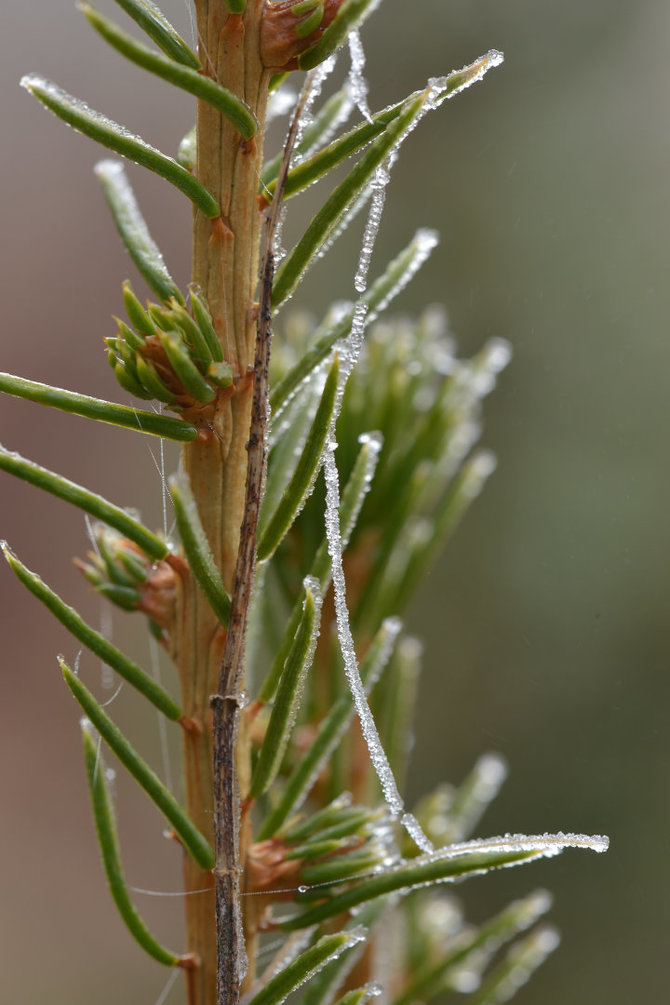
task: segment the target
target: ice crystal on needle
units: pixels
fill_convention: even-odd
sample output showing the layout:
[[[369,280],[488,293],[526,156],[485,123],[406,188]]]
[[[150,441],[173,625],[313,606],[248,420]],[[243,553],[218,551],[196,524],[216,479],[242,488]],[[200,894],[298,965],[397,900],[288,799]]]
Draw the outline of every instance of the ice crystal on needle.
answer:
[[[338,638],[347,677],[364,738],[390,813],[399,818],[421,850],[432,851],[432,846],[411,814],[404,814],[404,805],[372,715],[361,679],[350,624],[346,598],[346,586],[342,562],[342,545],[339,528],[339,509],[340,505],[339,476],[334,456],[336,444],[332,439],[326,449],[324,459],[324,473],[326,484],[326,531],[331,562]]]
[[[349,80],[355,103],[364,118],[371,122],[372,118],[367,99],[369,87],[364,75],[365,55],[358,31],[352,31],[348,37],[351,65],[349,75]]]

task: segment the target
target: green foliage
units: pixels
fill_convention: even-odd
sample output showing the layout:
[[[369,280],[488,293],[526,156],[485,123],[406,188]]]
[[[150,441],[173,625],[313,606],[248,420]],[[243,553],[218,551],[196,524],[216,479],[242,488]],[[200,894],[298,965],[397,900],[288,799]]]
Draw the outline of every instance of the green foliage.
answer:
[[[134,908],[124,876],[112,804],[103,763],[89,723],[84,721],[82,728],[85,762],[93,812],[104,866],[111,894],[122,917],[131,933],[145,951],[160,963],[170,967],[179,964],[179,957],[158,943],[148,930]]]
[[[170,493],[174,508],[175,516],[180,537],[191,570],[222,626],[227,626],[230,612],[230,598],[223,585],[220,574],[201,524],[196,504],[187,479],[182,475],[176,475],[170,479]]]
[[[140,756],[88,690],[67,665],[63,659],[59,658],[60,667],[67,685],[89,719],[119,759],[173,826],[176,834],[192,857],[205,869],[212,868],[214,861],[213,852],[206,840],[193,824],[164,784]]]
[[[111,402],[7,374],[0,372],[0,391],[5,393],[77,415],[141,432],[162,438],[182,442],[188,442],[197,438],[197,429],[191,424],[175,418]]]
[[[135,663],[114,646],[100,633],[90,627],[73,608],[68,605],[36,574],[27,568],[11,551],[5,542],[1,547],[12,570],[27,589],[46,606],[69,632],[142,694],[170,719],[177,720],[181,718],[181,709],[159,685]]]
[[[256,975],[250,989],[250,1005],[277,1005],[299,988],[304,1005],[359,1005],[378,992],[373,983],[347,990],[345,978],[361,947],[385,936],[380,920],[391,913],[406,935],[388,975],[394,1005],[409,1005],[458,989],[479,1005],[504,1001],[556,943],[550,930],[533,927],[550,902],[543,893],[515,902],[482,926],[467,925],[453,899],[433,888],[480,873],[553,855],[567,847],[606,848],[606,839],[562,834],[467,840],[504,777],[501,760],[482,758],[459,789],[442,788],[424,798],[411,817],[388,800],[388,789],[403,788],[421,651],[399,620],[414,590],[494,467],[491,454],[473,449],[479,435],[483,400],[508,358],[507,346],[493,341],[471,360],[457,360],[442,311],[430,308],[416,320],[377,320],[437,244],[434,233],[421,230],[369,288],[361,265],[356,280],[357,300],[329,310],[320,325],[297,313],[281,315],[276,326],[269,394],[272,416],[269,430],[236,430],[242,447],[269,432],[269,453],[256,550],[256,591],[249,630],[245,739],[252,752],[244,809],[254,824],[247,890],[264,898],[265,923],[286,935],[281,965]],[[247,378],[236,372],[202,291],[191,285],[188,297],[176,286],[148,229],[121,164],[104,160],[95,168],[118,231],[140,274],[160,303],[141,303],[127,280],[121,290],[127,321],[117,319],[117,334],[106,338],[108,361],[120,386],[137,399],[154,402],[157,412],[119,405],[1,374],[0,391],[83,416],[188,443],[211,436],[220,412]],[[3,449],[0,468],[78,506],[99,521],[93,529],[94,551],[80,567],[95,590],[122,609],[147,613],[150,628],[168,647],[180,617],[179,584],[191,576],[216,619],[216,633],[236,632],[241,616],[223,581],[220,558],[204,530],[203,507],[184,469],[171,479],[170,489],[181,546],[166,543],[126,511],[60,476]],[[353,156],[358,158],[328,196],[274,276],[271,307],[277,315],[321,251],[372,195],[366,240],[373,234],[379,194],[400,145],[420,119],[501,61],[491,52],[470,66],[435,81],[333,138],[353,104],[351,81],[337,88],[308,121],[287,176],[281,154],[268,160],[260,178],[260,202],[296,195]],[[151,956],[169,966],[185,960],[159,945],[136,913],[125,886],[112,807],[93,727],[167,818],[185,849],[204,871],[216,861],[210,843],[81,680],[61,659],[63,678],[88,719],[83,726],[86,768],[103,862],[115,902],[129,930]],[[262,128],[245,102],[203,72],[199,61],[150,0],[117,0],[161,51],[150,49],[87,5],[82,8],[90,24],[120,54],[213,107],[248,141]],[[192,141],[186,140],[176,161],[34,74],[22,82],[48,108],[88,137],[171,181],[206,217],[219,222],[220,205],[193,173]],[[93,629],[5,547],[11,570],[73,635],[167,716],[193,731],[204,727],[185,720],[179,705],[135,663]],[[374,0],[345,0],[324,30],[322,3],[308,0],[293,6],[295,40],[320,38],[295,58],[302,69],[328,58],[376,7]],[[345,488],[334,512],[330,500],[334,443],[339,475]],[[348,613],[340,579],[339,552],[344,552]],[[334,643],[335,625],[342,640],[350,630],[354,648]],[[228,11],[241,15],[245,3],[229,0]],[[509,955],[496,965],[495,952],[510,943]],[[219,697],[242,705],[238,694]],[[161,415],[160,402],[178,416]],[[369,698],[377,725],[367,716]]]
[[[208,77],[202,75],[195,69],[177,62],[173,59],[153,51],[133,38],[86,3],[81,3],[80,8],[93,28],[115,49],[125,58],[209,104],[231,121],[246,141],[255,134],[258,125],[253,114],[243,101]]]

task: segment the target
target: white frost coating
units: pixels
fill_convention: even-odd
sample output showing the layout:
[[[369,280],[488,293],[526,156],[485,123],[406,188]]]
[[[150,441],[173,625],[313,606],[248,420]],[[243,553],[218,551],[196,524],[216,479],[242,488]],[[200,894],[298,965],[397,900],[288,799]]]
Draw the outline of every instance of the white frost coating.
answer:
[[[323,258],[341,235],[364,207],[371,195],[371,188],[368,184],[360,194],[346,210],[339,219],[337,224],[326,240],[321,244],[314,258],[319,259]]]
[[[383,437],[381,433],[377,431],[362,433],[358,438],[358,443],[362,446],[367,444],[372,454],[378,454],[383,444]]]
[[[489,753],[481,756],[476,763],[475,768],[481,787],[491,794],[488,798],[492,798],[497,792],[507,776],[507,769],[505,761],[500,755],[493,753]]]
[[[481,425],[469,417],[461,420],[446,443],[446,449],[438,462],[445,481],[453,476],[481,435]]]
[[[402,620],[398,617],[393,616],[385,619],[382,623],[381,628],[384,633],[383,642],[380,648],[375,669],[376,673],[371,676],[368,688],[369,690],[376,681],[381,671],[386,665],[390,657],[399,634],[403,626]]]
[[[39,99],[39,91],[45,92],[51,97],[66,105],[81,115],[92,118],[98,124],[109,128],[125,139],[130,140],[142,147],[146,151],[157,154],[162,158],[173,160],[153,146],[112,119],[93,109],[80,99],[74,97],[57,85],[38,74],[28,74],[21,78],[20,85]]]
[[[480,976],[475,970],[468,969],[467,965],[461,968],[456,968],[449,978],[449,988],[462,994],[468,994],[473,992],[480,986],[481,982]]]
[[[303,612],[307,603],[308,593],[311,593],[315,611],[314,624],[300,679],[300,683],[297,689],[291,713],[291,729],[292,729],[298,709],[306,672],[312,665],[315,651],[320,632],[322,599],[322,592],[320,582],[316,577],[306,576],[303,581],[303,588],[305,592],[305,600],[303,604]],[[291,730],[288,729],[286,738],[287,742]]]
[[[605,852],[609,846],[609,840],[607,836],[576,834],[559,832],[554,834],[532,835],[515,834],[476,840],[451,845],[407,861],[403,861],[388,870],[389,873],[401,872],[409,866],[418,867],[445,860],[453,860],[474,854],[490,852],[492,856],[502,853],[515,853],[528,852],[535,858],[552,857],[571,847],[588,849],[600,853]],[[449,883],[458,881],[459,876],[447,876],[441,879],[432,878],[423,882],[412,882],[404,888],[405,893],[415,889],[434,887],[436,883]],[[485,873],[490,870],[485,853],[482,862],[468,871],[471,875]],[[509,868],[524,864],[530,859],[495,864],[494,868]]]
[[[425,857],[426,861],[456,858],[476,851],[520,851],[537,852],[538,856],[553,857],[569,847],[585,848],[600,853],[605,852],[609,846],[609,837],[601,835],[590,835],[560,832],[546,833],[539,835],[507,834],[500,836],[481,839],[475,839],[465,842],[451,845]],[[417,864],[424,859],[414,859]]]
[[[312,429],[313,420],[322,395],[326,377],[326,368],[327,362],[312,371],[312,382],[305,382],[301,399],[294,397],[294,408],[290,413],[284,416],[277,432],[270,437],[270,445],[274,450],[273,461],[266,486],[264,508],[261,523],[263,530],[267,516],[274,511],[282,498],[289,483]],[[301,510],[312,489],[319,471],[313,473],[311,482],[297,512]]]
[[[287,399],[277,411],[272,413],[269,438],[269,449],[273,449],[279,442],[282,436],[291,429],[295,422],[301,422],[306,425],[305,421],[301,417],[301,412],[310,408],[316,409],[316,404],[310,400],[322,394],[326,376],[326,368],[330,360],[325,360],[312,370],[305,377],[293,390]]]
[[[487,450],[482,450],[475,454],[469,463],[464,478],[462,486],[462,491],[467,498],[473,499],[477,497],[481,491],[486,480],[492,474],[496,467],[497,462],[494,454]]]
[[[338,130],[348,119],[355,104],[351,91],[350,84],[347,82],[341,90],[343,96],[341,105],[338,111],[326,129],[323,130],[311,145],[300,153],[300,159],[303,160],[309,156],[315,151],[327,145]]]
[[[245,1005],[274,977],[294,961],[296,957],[308,947],[314,933],[316,926],[310,926],[304,930],[294,933],[286,939],[280,941],[281,948],[257,980],[246,994],[242,996],[240,1005]]]
[[[413,240],[414,248],[409,263],[400,277],[389,289],[383,299],[365,315],[365,325],[366,329],[409,283],[427,259],[439,242],[439,235],[436,231],[421,227],[416,233]],[[346,214],[327,243],[317,252],[317,258],[323,256],[371,195],[367,189],[360,202],[355,203],[350,215]],[[434,368],[441,373],[452,373],[454,359],[452,345],[446,339],[434,361]],[[344,314],[351,310],[353,306],[352,302],[340,301],[332,305],[328,315],[319,328],[319,333],[326,330],[340,321]],[[283,421],[284,414],[293,398],[305,384],[309,384],[314,377],[311,371],[293,391],[273,416],[273,423],[281,416]]]
[[[420,639],[412,636],[405,636],[401,641],[399,645],[399,654],[403,660],[416,662],[421,659],[423,652],[423,644]]]
[[[463,913],[461,905],[451,897],[440,893],[427,898],[417,919],[417,924],[421,926],[421,930],[427,937],[437,930],[444,936],[453,936],[460,930],[463,924]]]
[[[166,278],[169,274],[162,253],[151,237],[143,219],[132,188],[130,184],[122,162],[110,159],[105,159],[94,165],[94,172],[99,179],[113,182],[117,195],[121,198],[125,210],[132,220],[132,230],[148,247],[155,268],[160,268]],[[143,257],[147,256],[145,251]]]
[[[465,66],[459,71],[453,72],[467,74],[467,79],[459,86],[447,94],[446,89],[448,85],[448,77],[433,78],[428,81],[434,92],[430,99],[430,108],[436,108],[445,100],[452,98],[474,84],[482,80],[485,75],[489,70],[502,64],[504,60],[503,53],[492,48],[487,53],[471,64]]]
[[[539,889],[524,899],[523,903],[524,911],[527,911],[527,917],[535,919],[548,912],[552,906],[553,902],[553,895],[548,891],[543,889]]]
[[[385,574],[385,584],[389,589],[399,587],[407,573],[409,554],[410,567],[414,556],[425,548],[431,539],[433,532],[433,522],[423,517],[414,517],[408,519],[405,526],[388,559]]]
[[[507,340],[500,338],[492,338],[487,344],[485,348],[488,368],[491,372],[496,374],[503,370],[508,364],[512,355],[512,348],[510,344]]]
[[[434,851],[434,846],[424,833],[419,822],[413,814],[409,813],[404,813],[401,818],[401,822],[414,842],[422,851],[430,853]]]
[[[305,129],[312,121],[311,110],[323,87],[324,82],[334,69],[336,61],[336,55],[332,55],[311,72],[311,87],[300,116],[292,155],[291,163],[296,163],[301,159],[296,151]]]
[[[342,560],[343,546],[339,524],[340,496],[338,471],[334,456],[335,445],[334,432],[346,383],[360,356],[369,305],[362,300],[356,305],[349,335],[338,347],[341,365],[339,393],[331,423],[331,436],[324,449],[323,467],[326,486],[326,533],[331,564],[338,637],[346,674],[365,741],[391,815],[399,818],[419,848],[425,852],[433,851],[433,847],[414,817],[404,812],[404,804],[373,718],[362,683],[352,635],[346,599],[346,587]],[[364,293],[367,287],[367,276],[371,255],[379,229],[390,168],[397,154],[398,143],[376,172],[371,186],[372,200],[355,277],[355,287],[359,293]],[[433,247],[432,236],[424,240]]]
[[[400,817],[403,813],[404,805],[388,760],[382,746],[361,679],[352,636],[346,599],[346,588],[342,560],[342,543],[339,531],[339,476],[334,457],[335,443],[331,440],[326,449],[324,457],[324,473],[326,484],[326,532],[331,563],[338,637],[347,677],[365,741],[390,812],[393,816]],[[431,846],[416,824],[419,831],[411,834],[418,846],[424,850]],[[410,814],[405,814],[401,821],[407,826],[406,816],[410,818],[409,822],[415,832]]]
[[[546,926],[532,936],[534,945],[533,946],[537,953],[536,961],[536,965],[540,963],[548,954],[556,949],[560,943],[560,933],[552,926]]]
[[[375,665],[364,686],[366,695],[368,695],[379,678],[391,655],[398,635],[402,629],[401,619],[392,617],[385,620],[382,625],[385,635]],[[333,751],[339,744],[343,736],[348,730],[350,723],[348,717],[323,750],[322,754],[315,763],[313,770],[295,801],[293,805],[293,811],[300,809],[322,772],[323,767],[328,761]],[[375,829],[376,837],[385,844],[393,840],[392,832],[387,828],[385,832],[382,827]]]
[[[371,257],[378,233],[385,200],[385,190],[389,180],[389,169],[394,156],[392,152],[384,164],[376,170],[372,184],[369,189],[372,199],[364,232],[360,255],[354,280],[354,284],[358,293],[364,293],[367,288],[367,276]],[[340,346],[340,388],[331,427],[333,431],[340,410],[342,397],[346,383],[360,356],[369,308],[367,303],[362,299],[356,304],[349,335]]]
[[[324,458],[324,472],[326,483],[326,532],[331,560],[338,637],[347,677],[362,730],[372,762],[381,784],[385,799],[392,814],[397,817],[403,812],[404,806],[369,707],[361,679],[352,636],[346,600],[346,589],[342,561],[342,544],[339,532],[339,476],[334,457],[334,444],[331,440],[327,447]]]
[[[389,180],[388,170],[382,166],[376,170],[372,184],[372,199],[360,254],[358,266],[354,281],[354,287],[358,293],[363,294],[367,287],[367,277],[370,261],[380,224],[385,201],[386,187]]]
[[[364,72],[366,59],[359,32],[355,30],[348,35],[348,40],[351,62],[349,74],[349,82],[354,101],[362,116],[370,122],[373,122],[367,99],[369,88]]]
[[[311,73],[309,90],[300,115],[298,121],[290,159],[289,166],[300,161],[297,149],[305,129],[312,122],[311,107],[320,93],[324,82],[334,68],[336,59],[335,54],[322,63]],[[286,257],[286,252],[281,243],[281,238],[286,212],[286,205],[283,203],[273,235],[273,248],[275,260],[277,264]],[[290,130],[292,124],[292,119],[288,129]]]
[[[275,1000],[275,1005],[281,1005],[289,995],[303,986],[314,976],[321,971],[324,967],[338,959],[345,952],[357,945],[365,941],[367,937],[367,929],[362,926],[358,926],[347,933],[347,937],[338,949],[330,953],[326,960],[309,970],[298,983],[294,985],[282,996]]]
[[[439,242],[439,235],[437,231],[426,228],[421,228],[416,233],[414,239],[416,250],[409,264],[399,280],[389,291],[376,308],[370,320],[385,309],[389,302],[397,296],[411,280],[427,259]]]
[[[113,178],[120,188],[124,192],[130,189],[122,164],[118,161],[110,159],[103,159],[94,165],[94,173],[98,176],[107,176]]]
[[[472,362],[462,364],[461,371],[459,375],[464,394],[477,401],[491,392],[495,386],[497,376],[508,363],[511,358],[512,352],[511,346],[506,340],[499,338],[490,339]]]
[[[526,983],[532,974],[544,961],[549,954],[557,948],[560,943],[560,933],[552,926],[545,926],[513,945],[507,954],[505,962],[509,965],[509,970],[502,981],[498,983],[495,989],[495,1002],[500,1003],[508,1001],[522,985]]]

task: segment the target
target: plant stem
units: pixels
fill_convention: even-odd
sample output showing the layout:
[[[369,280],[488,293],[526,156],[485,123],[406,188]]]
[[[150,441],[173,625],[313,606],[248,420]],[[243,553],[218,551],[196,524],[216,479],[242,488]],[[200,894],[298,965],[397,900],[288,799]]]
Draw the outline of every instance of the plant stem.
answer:
[[[196,0],[199,57],[205,72],[248,103],[258,119],[259,129],[254,139],[244,142],[233,126],[211,107],[199,101],[197,116],[197,176],[221,204],[222,216],[214,221],[195,211],[192,280],[200,288],[210,308],[225,360],[233,365],[234,389],[219,392],[213,426],[182,451],[182,465],[188,477],[201,521],[226,589],[232,591],[244,509],[247,451],[252,403],[250,369],[254,358],[255,310],[261,219],[257,203],[257,181],[260,171],[269,73],[260,62],[261,2],[250,0],[244,14],[230,14],[223,0]],[[214,836],[212,743],[210,729],[210,696],[218,689],[218,674],[226,637],[188,570],[180,576],[177,627],[173,652],[181,676],[183,711],[197,726],[184,734],[183,750],[187,808],[194,822],[217,844]],[[184,873],[185,902],[188,951],[198,955],[200,967],[190,975],[188,1005],[217,1005],[214,876],[194,868],[186,859]],[[236,706],[226,716],[226,758],[229,771],[234,773],[234,757]],[[238,780],[243,796],[246,783],[242,776]],[[228,894],[238,896],[233,884]],[[224,999],[231,1005],[235,996]]]
[[[250,430],[248,442],[244,508],[226,641],[220,670],[218,693],[212,696],[214,761],[215,871],[218,1005],[234,1005],[238,1002],[246,955],[240,895],[240,881],[244,860],[244,842],[240,840],[249,823],[241,820],[239,787],[236,771],[245,752],[237,749],[241,689],[244,681],[246,632],[256,564],[259,514],[263,493],[267,457],[268,405],[268,378],[270,357],[274,263],[273,245],[288,168],[301,114],[312,83],[308,77],[290,127],[276,189],[266,222],[253,375],[253,389]],[[249,948],[253,957],[256,930],[250,930]],[[249,969],[253,979],[253,958]]]

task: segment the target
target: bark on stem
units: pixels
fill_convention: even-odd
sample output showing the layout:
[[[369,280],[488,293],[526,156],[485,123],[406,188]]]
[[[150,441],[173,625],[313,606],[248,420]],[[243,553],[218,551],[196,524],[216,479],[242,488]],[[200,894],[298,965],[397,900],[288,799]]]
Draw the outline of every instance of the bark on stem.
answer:
[[[256,566],[258,520],[263,492],[267,455],[268,407],[268,379],[271,338],[271,307],[274,270],[273,242],[291,155],[301,114],[311,87],[313,75],[309,75],[291,123],[277,185],[267,219],[261,281],[261,292],[257,326],[251,423],[249,436],[244,510],[231,604],[231,611],[219,679],[219,691],[212,699],[213,721],[215,833],[215,881],[218,961],[217,966],[218,1005],[237,1005],[246,961],[240,895],[240,880],[243,864],[240,854],[240,795],[235,766],[240,707],[239,698],[244,678],[247,622]]]
[[[192,278],[207,299],[226,360],[232,363],[236,377],[233,394],[221,393],[211,427],[182,451],[182,465],[188,475],[203,526],[228,591],[232,588],[244,507],[246,454],[251,408],[251,382],[247,373],[254,356],[255,310],[261,219],[257,205],[269,72],[261,64],[259,39],[263,8],[260,0],[250,0],[244,15],[230,15],[223,0],[196,0],[199,55],[205,72],[247,102],[259,121],[257,137],[245,143],[231,124],[207,104],[197,104],[197,176],[220,203],[223,215],[215,222],[195,213]],[[216,690],[225,636],[187,569],[180,578],[179,618],[174,640],[174,654],[181,678],[184,713],[200,727],[184,733],[183,750],[187,808],[200,829],[214,841],[213,778],[210,697]],[[185,906],[188,950],[198,956],[201,965],[189,974],[188,1005],[217,1005],[214,878],[184,859]],[[234,745],[234,731],[227,729],[227,742]],[[232,745],[226,756],[232,771]]]
[[[239,797],[246,795],[247,760],[243,738],[238,740],[238,696],[242,683],[247,611],[255,565],[256,527],[262,489],[270,328],[270,300],[273,266],[271,254],[265,256],[260,317],[254,299],[257,287],[261,220],[257,201],[269,76],[287,63],[291,54],[280,46],[277,67],[266,51],[278,28],[264,16],[275,9],[261,0],[248,0],[244,14],[230,14],[224,0],[195,0],[200,58],[205,72],[246,102],[258,119],[257,135],[245,143],[232,125],[211,107],[199,102],[197,116],[197,176],[221,205],[221,217],[213,221],[196,212],[194,219],[193,280],[206,298],[224,354],[236,374],[233,393],[220,393],[212,425],[182,451],[182,464],[188,476],[199,514],[226,587],[234,596],[226,638],[187,569],[181,574],[178,625],[174,637],[174,656],[180,672],[184,713],[197,727],[184,733],[184,768],[188,811],[201,830],[213,839],[217,859],[214,878],[185,861],[184,882],[186,896],[187,949],[200,959],[200,966],[189,973],[188,1005],[234,1005],[239,997],[241,945],[240,879],[249,838],[247,825],[239,835]],[[211,707],[215,721],[214,758],[210,722],[210,696],[216,691]],[[292,25],[287,41],[295,47],[295,29]],[[277,209],[283,188],[277,185]],[[216,932],[220,935],[218,965]],[[296,43],[303,49],[309,39]]]

